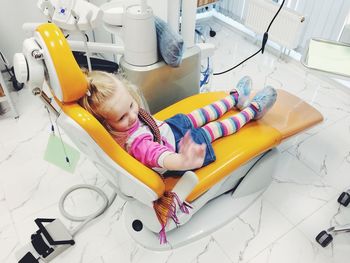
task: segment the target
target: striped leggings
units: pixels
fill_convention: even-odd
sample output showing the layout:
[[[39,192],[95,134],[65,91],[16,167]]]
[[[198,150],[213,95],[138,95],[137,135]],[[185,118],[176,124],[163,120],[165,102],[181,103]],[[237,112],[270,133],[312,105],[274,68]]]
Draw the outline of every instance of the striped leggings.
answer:
[[[211,142],[215,141],[217,139],[225,136],[230,135],[236,132],[247,123],[253,119],[256,115],[257,110],[258,106],[254,102],[244,109],[238,113],[230,117],[223,120],[217,121],[213,121],[219,118],[229,110],[236,106],[238,99],[236,94],[231,94],[222,99],[215,102],[202,108],[193,111],[187,115],[191,122],[194,128],[200,127],[204,130]]]

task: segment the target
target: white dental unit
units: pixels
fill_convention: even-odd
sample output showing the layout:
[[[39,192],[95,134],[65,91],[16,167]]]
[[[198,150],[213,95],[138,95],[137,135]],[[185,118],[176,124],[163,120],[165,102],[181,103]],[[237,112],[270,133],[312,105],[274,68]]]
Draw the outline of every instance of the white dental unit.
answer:
[[[81,152],[85,153],[101,172],[113,185],[117,193],[128,201],[124,213],[126,228],[133,239],[144,247],[154,250],[168,250],[185,245],[211,233],[236,217],[258,198],[270,184],[279,156],[276,146],[290,137],[322,121],[320,113],[311,106],[285,91],[278,91],[277,103],[263,120],[250,123],[237,134],[219,140],[212,145],[218,157],[216,162],[193,172],[187,172],[182,178],[170,178],[163,181],[158,174],[141,164],[125,152],[112,138],[99,122],[75,102],[86,93],[86,80],[71,53],[71,49],[82,49],[88,47],[88,53],[101,52],[119,52],[123,54],[120,65],[127,77],[140,87],[152,113],[157,112],[156,118],[165,119],[180,111],[185,113],[208,104],[226,95],[222,92],[198,94],[201,54],[206,56],[212,52],[212,46],[200,48],[194,44],[196,0],[182,0],[182,14],[181,33],[187,48],[184,54],[182,64],[177,68],[171,68],[163,62],[158,62],[156,39],[152,11],[145,1],[129,6],[119,1],[111,2],[100,8],[94,6],[82,0],[64,1],[47,1],[39,0],[39,6],[58,27],[69,30],[85,30],[98,24],[101,18],[108,23],[107,28],[123,27],[124,46],[120,47],[110,44],[67,42],[60,30],[54,24],[44,24],[35,28],[33,37],[25,40],[22,52],[15,55],[15,69],[18,80],[27,84],[57,115],[57,122]],[[167,225],[166,230],[168,243],[160,245],[158,235],[160,225],[152,205],[169,189],[176,193],[182,201],[187,201],[192,207],[187,215],[178,209],[179,226],[170,220]],[[47,95],[42,92],[45,76],[61,110],[54,109]],[[168,16],[170,26],[174,29],[178,28],[179,17],[175,14]],[[180,1],[168,1],[169,14],[174,10],[179,10]],[[48,254],[46,263],[51,259]]]
[[[154,113],[182,99],[199,92],[200,69],[200,63],[202,59],[212,55],[215,47],[211,44],[194,45],[195,33],[195,25],[196,1],[184,1],[182,14],[181,33],[184,39],[185,51],[182,58],[182,66],[174,68],[169,67],[163,62],[158,62],[157,39],[154,24],[154,15],[152,9],[146,5],[146,1],[112,1],[104,4],[99,8],[83,0],[60,1],[48,0],[40,0],[37,5],[50,19],[61,28],[68,31],[82,31],[95,28],[101,23],[106,30],[122,40],[123,45],[75,41],[68,41],[72,50],[87,52],[87,56],[92,53],[109,53],[123,55],[119,61],[119,65],[123,74],[136,85],[140,88],[147,102],[150,112]],[[180,10],[180,1],[168,1],[168,10],[167,14],[170,21],[169,25],[175,32],[179,31],[180,20],[179,13],[173,10]],[[163,78],[164,74],[171,77]]]

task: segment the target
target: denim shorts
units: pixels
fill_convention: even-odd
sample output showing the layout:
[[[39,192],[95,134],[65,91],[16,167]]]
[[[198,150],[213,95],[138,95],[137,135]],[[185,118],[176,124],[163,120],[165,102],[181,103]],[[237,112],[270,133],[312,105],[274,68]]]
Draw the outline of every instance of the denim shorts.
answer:
[[[175,138],[176,153],[179,149],[179,143],[189,129],[194,142],[198,144],[206,144],[206,152],[204,162],[202,167],[207,165],[215,161],[216,157],[212,146],[210,140],[207,136],[204,130],[200,128],[194,128],[191,123],[188,117],[184,114],[178,114],[164,121],[170,126]],[[164,175],[165,177],[170,176],[174,176],[183,175],[186,171],[167,171]]]

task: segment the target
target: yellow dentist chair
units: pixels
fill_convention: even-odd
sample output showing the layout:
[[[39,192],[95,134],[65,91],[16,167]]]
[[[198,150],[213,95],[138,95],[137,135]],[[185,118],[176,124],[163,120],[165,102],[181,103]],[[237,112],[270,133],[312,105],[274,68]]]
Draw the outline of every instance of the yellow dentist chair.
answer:
[[[134,240],[143,246],[152,250],[165,250],[181,246],[194,241],[214,231],[237,216],[261,195],[270,183],[278,160],[279,153],[276,146],[296,134],[322,121],[322,115],[314,108],[286,91],[278,90],[277,102],[268,114],[261,120],[249,123],[236,134],[217,140],[213,145],[217,158],[215,162],[193,172],[188,172],[181,178],[168,178],[163,181],[159,175],[139,162],[123,150],[97,120],[75,102],[86,93],[87,85],[86,80],[74,59],[66,39],[58,28],[53,24],[44,24],[37,27],[33,37],[24,41],[22,54],[17,54],[16,70],[21,79],[38,95],[50,102],[42,90],[45,74],[52,92],[59,107],[57,123],[73,141],[81,152],[85,153],[113,185],[118,193],[128,201],[124,211],[124,217],[127,230]],[[152,204],[168,190],[176,192],[181,200],[186,200],[192,207],[187,215],[178,210],[179,226],[170,220],[166,227],[166,231],[168,243],[160,245],[158,234],[161,228]],[[154,115],[158,119],[164,119],[180,112],[186,113],[226,96],[224,92],[198,94],[187,98],[162,110]],[[225,114],[224,118],[235,113],[232,111]]]

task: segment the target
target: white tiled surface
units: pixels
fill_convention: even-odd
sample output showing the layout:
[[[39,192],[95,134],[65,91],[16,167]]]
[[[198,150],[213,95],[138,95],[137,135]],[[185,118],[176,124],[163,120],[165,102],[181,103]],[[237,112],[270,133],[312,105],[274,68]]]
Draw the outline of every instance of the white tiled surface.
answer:
[[[350,254],[350,234],[335,235],[333,244],[326,248],[321,248],[313,239],[322,230],[335,223],[350,223],[350,208],[339,207],[336,199],[341,192],[350,186],[350,91],[308,73],[297,63],[287,62],[267,53],[259,55],[230,73],[215,77],[211,83],[212,89],[223,90],[231,89],[242,75],[251,75],[255,89],[268,85],[287,90],[312,104],[323,114],[325,121],[316,127],[295,137],[280,147],[282,153],[277,172],[271,185],[261,198],[236,219],[211,235],[185,247],[166,252],[152,252],[141,247],[131,240],[125,229],[122,215],[124,202],[118,198],[109,210],[76,237],[76,245],[53,262],[109,263],[114,262],[168,262],[228,262],[271,263],[284,262],[288,263],[305,262],[324,263],[334,262],[339,263],[348,262]],[[0,262],[15,262],[14,251],[29,241],[30,236],[36,229],[33,220],[38,217],[61,218],[66,225],[71,228],[76,225],[61,217],[57,204],[62,192],[74,184],[83,183],[95,184],[107,190],[106,181],[98,173],[89,160],[82,156],[75,174],[70,174],[44,161],[43,156],[50,132],[50,126],[46,111],[38,100],[32,96],[28,90],[23,90],[13,96],[21,117],[17,120],[9,118],[0,120]],[[217,37],[209,40],[218,46],[214,61],[215,71],[223,70],[253,53],[258,47],[249,43],[240,34],[214,23],[213,27],[218,30]],[[73,195],[67,202],[70,208],[81,214],[87,211],[92,211],[101,202],[95,194],[88,192],[80,192]]]

